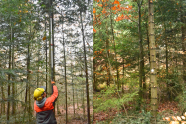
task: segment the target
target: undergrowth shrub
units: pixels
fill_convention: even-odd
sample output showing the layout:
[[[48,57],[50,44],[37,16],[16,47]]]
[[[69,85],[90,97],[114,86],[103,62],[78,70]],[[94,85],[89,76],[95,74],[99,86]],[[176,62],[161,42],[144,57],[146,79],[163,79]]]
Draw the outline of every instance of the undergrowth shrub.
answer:
[[[96,124],[151,124],[152,122],[151,118],[152,116],[150,112],[145,112],[143,109],[140,114],[139,111],[135,111],[135,113],[133,110],[132,114],[128,115],[128,117],[124,115],[126,114],[122,113],[118,113],[113,119],[107,120],[100,122],[96,122]],[[167,124],[170,123],[163,120],[161,115],[158,114],[157,117],[156,124]]]
[[[125,115],[124,117],[123,114],[118,114],[112,121],[113,124],[115,123],[120,124],[126,123],[130,124],[128,123],[133,124],[150,124],[151,113],[149,112],[145,112],[143,109],[142,112],[134,116],[130,116],[128,119]]]
[[[180,77],[181,73],[179,72],[177,71],[179,70],[173,69],[170,71],[169,72],[167,76],[166,73],[164,69],[161,69],[160,72],[157,77],[158,77],[157,80],[160,90],[161,94],[160,94],[161,96],[159,97],[163,97],[162,100],[175,100],[176,97],[181,93],[182,93],[183,89],[181,88],[183,87],[182,84],[183,86],[182,82],[184,81],[180,80]],[[167,87],[167,83],[168,85],[168,90]]]
[[[36,117],[32,115],[30,120],[29,122],[29,117],[28,113],[24,113],[24,111],[22,114],[20,113],[16,115],[12,116],[14,115],[11,115],[9,121],[7,121],[6,116],[7,115],[1,115],[0,118],[0,124],[29,124],[27,123],[31,124],[35,124],[36,122]]]
[[[142,112],[131,116],[131,115],[127,117],[128,116],[123,115],[123,113],[120,113],[115,116],[111,121],[110,119],[108,123],[108,120],[103,122],[98,122],[95,124],[108,124],[106,123],[115,124],[150,124],[151,113],[149,112],[145,112],[143,109]]]
[[[118,110],[122,108],[122,106],[128,102],[133,100],[136,95],[137,97],[138,93],[137,91],[132,93],[122,94],[123,95],[118,95],[118,92],[121,92],[116,90],[118,89],[117,88],[113,86],[114,87],[107,87],[106,90],[102,90],[99,95],[96,96],[93,102],[94,104],[94,112],[99,112],[103,111],[105,112],[111,109],[118,109]]]
[[[130,76],[129,80],[127,81],[127,85],[128,85],[130,90],[134,91],[134,90],[138,89],[139,85],[138,81],[139,82],[138,76],[139,74],[135,72],[136,73],[131,73]]]
[[[179,113],[183,115],[186,111],[186,101],[185,103],[186,99],[186,95],[185,86],[182,86],[182,93],[181,93],[176,97],[176,101],[177,100],[179,104],[178,105],[181,113]]]

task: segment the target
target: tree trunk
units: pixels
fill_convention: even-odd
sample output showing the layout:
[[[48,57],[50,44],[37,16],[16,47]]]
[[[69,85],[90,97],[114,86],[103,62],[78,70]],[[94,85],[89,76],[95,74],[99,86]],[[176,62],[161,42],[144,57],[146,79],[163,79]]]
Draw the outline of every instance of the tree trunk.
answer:
[[[79,105],[78,94],[78,90],[76,85],[76,93],[77,105],[78,110],[79,109]]]
[[[37,60],[38,58],[37,63],[37,87],[39,87],[39,59],[40,49],[39,51],[40,47],[39,48],[40,45],[38,43],[38,53]]]
[[[7,121],[9,121],[10,111],[10,80],[11,76],[12,75],[8,74],[8,90],[7,88],[8,94],[8,99],[9,99],[7,103]],[[11,50],[11,45],[9,45],[9,71],[11,68],[11,54],[12,48]],[[10,44],[12,41],[12,33],[11,35]],[[11,28],[11,30],[12,30],[12,29]]]
[[[148,50],[149,62],[150,64],[150,48],[149,35],[148,26],[148,22],[146,26],[147,32],[147,38]],[[151,97],[151,87],[149,82],[149,86],[148,91],[149,93],[147,97],[150,99]]]
[[[106,65],[107,73],[107,86],[110,86],[110,68],[108,60],[109,62],[109,40],[107,38],[106,43],[106,53],[108,57],[107,59],[107,63],[104,65]]]
[[[166,79],[167,79],[168,79],[168,43],[167,45],[168,40],[167,42],[166,28],[165,29],[165,43],[166,51],[165,49],[166,59]],[[168,81],[166,80],[167,89],[167,95],[169,100],[171,100],[171,94],[169,89],[170,87],[170,83],[169,85]]]
[[[45,46],[45,55],[46,53],[45,60],[46,58],[45,62],[46,60],[45,64],[46,68],[45,72],[46,70],[46,75],[45,79],[46,83],[45,81],[46,85],[46,88],[48,85],[48,73],[47,75],[48,71],[48,66],[47,65],[48,61],[47,56],[48,58],[47,51],[47,40],[45,39],[45,43],[46,41]],[[46,38],[46,30],[47,26],[46,17],[45,18],[45,36]],[[46,94],[47,92],[47,88],[46,89]]]
[[[4,101],[2,102],[1,103],[1,114],[5,114],[5,105]],[[4,89],[3,87],[4,83],[5,82],[1,82],[2,86],[1,85],[1,90],[2,98],[5,98]]]
[[[63,47],[64,61],[65,75],[64,74],[65,78],[65,90],[66,104],[66,124],[67,124],[68,120],[68,106],[67,103],[68,105],[67,101],[68,97],[67,99],[67,83],[66,70],[66,57],[65,53],[66,55],[65,51],[65,47],[64,34],[63,27],[63,23],[64,17],[62,20],[62,25],[63,39]],[[61,10],[61,15],[63,15],[62,11]]]
[[[84,53],[84,59],[85,67],[86,81],[86,87],[87,101],[87,109],[88,123],[88,124],[92,123],[90,121],[90,109],[89,94],[89,89],[88,74],[87,60],[86,53],[85,38],[84,34],[84,30],[82,18],[82,12],[80,12],[81,24],[82,28],[81,32],[82,30],[83,39]]]
[[[182,46],[182,50],[184,54],[182,55],[183,57],[182,56],[183,60],[183,79],[185,84],[186,82],[186,53],[185,55],[186,49],[186,27],[185,22],[186,24],[185,11],[184,13],[182,9],[181,12],[181,21],[183,24],[181,28],[182,36],[181,35]],[[180,0],[181,5],[184,5],[182,3],[184,2]]]
[[[122,93],[124,93],[124,85],[125,73],[124,72],[125,68],[124,65],[125,67],[124,58],[123,56],[123,75],[122,88]]]
[[[13,83],[12,84],[12,97],[13,95],[12,100],[13,100],[12,103],[12,114],[13,116],[16,112],[16,102],[14,102],[15,98],[14,100],[16,88],[15,84],[14,80],[15,82],[15,77],[13,74],[12,79]],[[14,34],[12,31],[12,38],[13,42],[12,51],[12,70],[16,69],[15,68],[15,64],[14,51],[15,50],[14,47],[15,46],[14,43],[14,38],[13,40],[14,36]]]
[[[82,87],[82,102],[83,112],[83,116],[85,120],[85,105],[84,100],[85,102],[84,97],[84,87]]]
[[[73,76],[73,72],[72,65],[73,67],[72,63],[72,59],[71,62],[71,69],[72,81],[72,86],[73,98],[73,106],[74,118],[75,116],[75,108],[74,95],[74,87]]]
[[[117,77],[117,87],[118,91],[120,87],[119,80],[119,73],[118,66],[117,59],[116,46],[114,36],[114,32],[113,25],[112,14],[110,14],[111,30],[112,32],[112,38],[114,45],[115,61],[116,63],[115,62],[116,66],[116,70],[117,74],[116,73]],[[111,11],[111,8],[110,9]]]
[[[0,82],[1,88],[1,96],[3,100],[5,98],[4,90],[4,86],[3,88],[4,84],[4,81],[2,81]],[[5,114],[5,102],[3,101],[1,103],[1,115]],[[4,63],[6,63],[6,54],[7,54],[5,50],[4,57],[4,61],[5,59]],[[4,66],[6,65],[2,66],[2,64],[0,64],[0,68],[1,66],[3,70],[4,69],[5,71],[6,66]]]
[[[53,81],[53,38],[52,40],[53,27],[52,22],[53,24],[53,13],[51,12],[52,10],[52,0],[49,0],[49,8],[50,6],[49,14],[49,18],[50,16],[49,20],[50,18],[49,23],[49,39],[50,37],[49,44],[49,62],[50,68],[49,66],[50,79],[48,80],[50,80],[48,83],[48,90],[47,90],[50,96],[52,93],[52,84],[50,82],[52,79]]]
[[[140,50],[139,55],[139,98],[138,109],[140,108],[142,99],[143,91],[143,84],[144,70],[144,64],[143,49],[142,35],[141,24],[141,8],[143,0],[142,0],[137,3],[138,5],[138,12],[139,16],[138,25],[139,41]]]
[[[30,44],[28,44],[28,49],[27,56],[28,54],[27,63],[27,85],[28,83],[27,88],[28,94],[27,92],[28,98],[28,107],[27,111],[28,109],[29,118],[29,122],[31,122],[31,114],[32,116],[31,111],[31,105],[30,92],[30,87],[31,89],[30,84],[30,76],[29,72],[30,66]]]
[[[149,30],[148,28],[149,32],[149,36],[150,48],[150,76],[151,92],[151,104],[152,118],[152,122],[155,123],[156,123],[157,112],[158,106],[158,102],[157,89],[157,85],[156,72],[157,74],[156,67],[156,51],[155,42],[154,25],[154,11],[153,2],[152,0],[148,0],[149,8]]]
[[[93,59],[93,71],[94,69],[93,74],[93,90],[96,91],[97,91],[97,84],[96,77],[96,73],[94,73],[95,69],[96,69],[95,64],[95,59]]]

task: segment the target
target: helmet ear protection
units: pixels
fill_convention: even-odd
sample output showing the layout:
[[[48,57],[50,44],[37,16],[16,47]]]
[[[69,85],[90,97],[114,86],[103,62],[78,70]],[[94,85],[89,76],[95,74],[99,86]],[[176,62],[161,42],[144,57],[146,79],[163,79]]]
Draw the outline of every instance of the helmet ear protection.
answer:
[[[42,87],[42,89],[38,88],[37,88],[34,93],[34,100],[41,101],[43,99],[43,95],[45,91]]]
[[[43,97],[44,92],[41,94],[42,95],[37,98],[34,97],[34,100],[40,101],[44,98]]]
[[[35,100],[40,101],[41,101],[43,97],[41,96],[37,98],[34,97]]]

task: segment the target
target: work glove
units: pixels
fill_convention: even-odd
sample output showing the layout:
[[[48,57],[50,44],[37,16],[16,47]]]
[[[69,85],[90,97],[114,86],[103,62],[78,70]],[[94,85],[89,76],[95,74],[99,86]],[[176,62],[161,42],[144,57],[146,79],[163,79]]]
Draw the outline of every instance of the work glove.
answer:
[[[53,81],[50,82],[52,83],[50,84],[55,85],[55,82]]]

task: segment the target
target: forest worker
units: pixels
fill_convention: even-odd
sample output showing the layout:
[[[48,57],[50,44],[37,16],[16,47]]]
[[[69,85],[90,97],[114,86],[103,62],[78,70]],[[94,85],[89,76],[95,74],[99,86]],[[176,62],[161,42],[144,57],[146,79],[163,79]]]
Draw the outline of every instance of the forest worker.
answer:
[[[34,94],[34,98],[35,100],[34,105],[34,109],[36,112],[36,124],[57,124],[56,117],[55,119],[55,114],[53,110],[54,108],[54,101],[57,99],[58,95],[58,90],[56,86],[55,87],[55,82],[53,81],[51,81],[51,83],[53,86],[53,93],[50,97],[46,98],[46,88],[45,86],[41,86],[40,88],[35,89]]]

